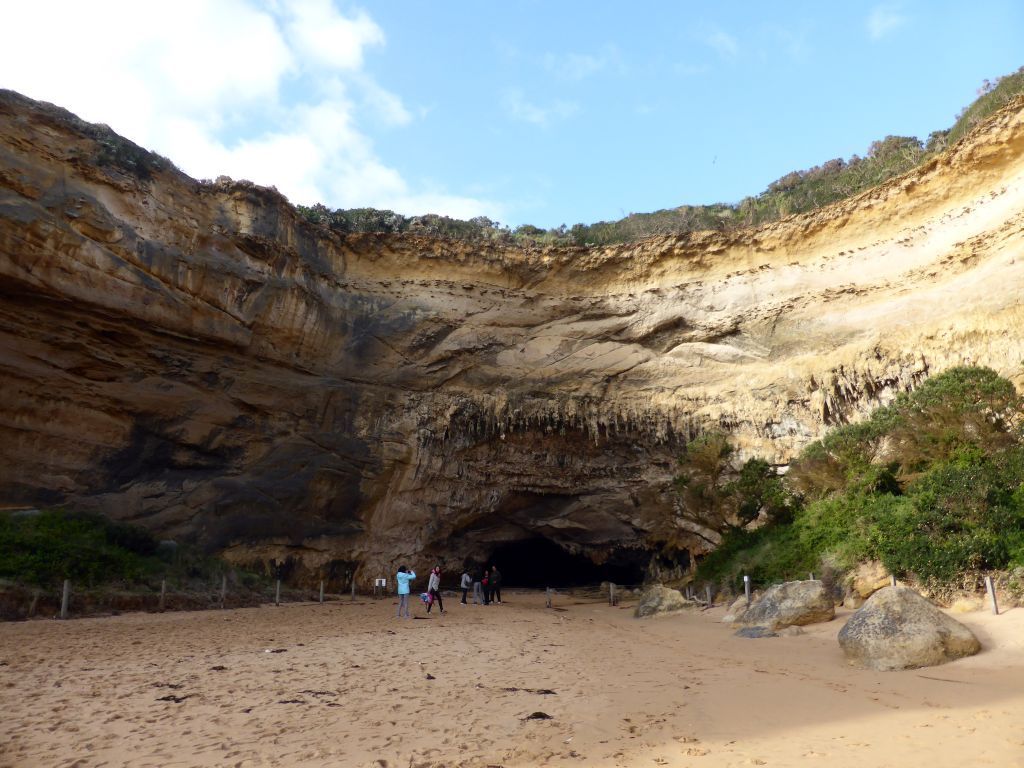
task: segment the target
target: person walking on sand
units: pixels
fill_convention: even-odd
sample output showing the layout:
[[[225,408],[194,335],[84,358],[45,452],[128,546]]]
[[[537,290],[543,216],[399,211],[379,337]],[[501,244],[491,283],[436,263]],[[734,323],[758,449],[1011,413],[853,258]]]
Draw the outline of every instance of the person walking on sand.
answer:
[[[467,598],[468,592],[472,584],[472,579],[469,574],[467,569],[462,573],[460,586],[462,591],[462,595],[460,603],[467,606]]]
[[[490,604],[490,595],[489,576],[487,568],[485,567],[482,573],[481,586],[482,584],[483,603],[485,606]]]
[[[437,602],[441,615],[445,613],[440,591],[440,584],[441,570],[439,566],[435,566],[429,576],[427,593],[434,599],[427,602],[427,613],[430,613],[434,601]]]
[[[501,575],[496,566],[492,566],[490,577],[491,601],[501,604],[501,594],[500,590],[501,586]]]
[[[397,617],[402,618],[404,608],[404,616],[410,619],[409,606],[410,582],[416,578],[415,572],[409,570],[403,565],[398,570],[396,575],[397,587],[397,591],[399,599]]]

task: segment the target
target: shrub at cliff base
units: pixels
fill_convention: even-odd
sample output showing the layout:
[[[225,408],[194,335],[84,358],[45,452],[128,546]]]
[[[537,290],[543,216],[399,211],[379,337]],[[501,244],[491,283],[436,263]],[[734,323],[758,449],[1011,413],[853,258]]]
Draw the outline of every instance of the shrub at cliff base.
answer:
[[[158,542],[144,529],[111,522],[97,515],[76,514],[58,510],[45,510],[37,513],[0,515],[0,577],[42,586],[51,586],[65,578],[91,586],[106,581],[139,581],[155,570],[154,557]]]
[[[162,548],[150,532],[138,526],[112,521],[100,515],[54,509],[38,511],[0,514],[0,579],[28,586],[51,589],[59,586],[63,579],[69,579],[78,587],[90,588],[111,585],[158,588],[161,578],[171,579],[179,586],[200,586],[218,579],[225,568],[225,563],[186,547]],[[256,587],[251,574],[237,574],[248,587]]]
[[[848,570],[863,560],[880,560],[892,573],[937,587],[962,582],[967,574],[1024,567],[1024,447],[1020,438],[1021,402],[1011,383],[985,368],[958,368],[929,380],[913,393],[905,394],[861,424],[840,427],[807,448],[793,464],[784,482],[793,499],[792,521],[771,523],[754,530],[734,526],[725,532],[721,546],[700,562],[698,578],[737,588],[744,573],[760,584],[805,577],[808,572],[825,573]]]

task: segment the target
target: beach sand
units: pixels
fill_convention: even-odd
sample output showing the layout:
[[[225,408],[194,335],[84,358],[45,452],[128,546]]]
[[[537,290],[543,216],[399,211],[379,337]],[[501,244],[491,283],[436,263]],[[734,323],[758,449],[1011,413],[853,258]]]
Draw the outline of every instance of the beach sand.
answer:
[[[850,668],[835,641],[847,613],[796,636],[752,640],[738,638],[721,622],[722,608],[637,621],[629,604],[614,608],[560,594],[548,610],[541,594],[508,592],[504,605],[464,606],[446,599],[447,615],[397,620],[393,598],[184,613],[136,614],[66,621],[40,620],[0,625],[0,766],[566,766],[901,766],[1024,766],[1024,610],[957,615],[977,633],[985,649],[975,657],[929,669],[882,673]],[[526,719],[539,711],[551,719]]]

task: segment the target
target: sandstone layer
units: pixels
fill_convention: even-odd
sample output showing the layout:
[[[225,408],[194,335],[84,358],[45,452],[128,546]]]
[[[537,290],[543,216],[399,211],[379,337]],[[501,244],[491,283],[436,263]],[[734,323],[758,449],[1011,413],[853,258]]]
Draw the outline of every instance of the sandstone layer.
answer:
[[[985,365],[1023,383],[1024,103],[1017,101],[927,166],[845,202],[757,229],[659,238],[616,247],[536,250],[408,236],[342,235],[305,222],[278,192],[242,182],[197,182],[101,126],[89,125],[58,108],[0,91],[0,504],[66,504],[145,524],[165,537],[196,541],[239,562],[286,562],[294,579],[326,577],[340,589],[354,573],[363,584],[407,559],[430,557],[456,567],[465,558],[487,559],[508,544],[543,539],[599,563],[673,569],[714,544],[714,532],[696,529],[676,514],[671,482],[680,448],[709,426],[729,431],[742,456],[761,455],[781,464],[831,425],[857,418],[930,375],[961,363]]]

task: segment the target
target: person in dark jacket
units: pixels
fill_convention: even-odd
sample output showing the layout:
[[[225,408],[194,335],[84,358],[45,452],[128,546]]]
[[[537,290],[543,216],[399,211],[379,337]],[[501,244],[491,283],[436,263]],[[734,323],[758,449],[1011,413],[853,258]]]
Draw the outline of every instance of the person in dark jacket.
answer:
[[[479,570],[474,569],[473,576],[473,603],[476,605],[480,605],[485,604],[485,596],[481,574]]]
[[[489,583],[491,598],[490,596],[491,602],[496,602],[501,605],[501,594],[500,590],[501,586],[501,575],[496,566],[492,566],[489,579]]]

